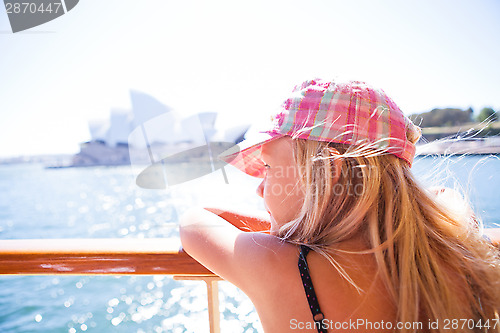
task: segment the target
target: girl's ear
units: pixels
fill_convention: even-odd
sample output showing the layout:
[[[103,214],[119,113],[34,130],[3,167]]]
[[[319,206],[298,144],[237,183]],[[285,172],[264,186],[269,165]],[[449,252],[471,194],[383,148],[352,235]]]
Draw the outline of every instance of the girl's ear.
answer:
[[[332,165],[333,170],[332,174],[333,180],[332,178],[333,184],[336,184],[340,178],[342,166],[342,157],[338,150],[332,147],[327,147],[326,150],[328,151]]]

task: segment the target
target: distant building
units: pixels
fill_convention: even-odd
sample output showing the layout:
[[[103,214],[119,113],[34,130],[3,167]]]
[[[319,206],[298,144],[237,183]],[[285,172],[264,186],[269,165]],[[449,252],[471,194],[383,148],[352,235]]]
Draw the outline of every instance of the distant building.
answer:
[[[132,110],[111,110],[110,119],[105,121],[89,121],[89,129],[91,136],[91,140],[81,144],[79,153],[73,157],[72,166],[84,166],[140,164],[154,163],[167,156],[191,148],[204,145],[212,141],[237,143],[242,140],[250,125],[241,125],[219,131],[214,127],[217,116],[216,112],[205,112],[183,118],[179,117],[168,107],[149,95],[131,90]]]

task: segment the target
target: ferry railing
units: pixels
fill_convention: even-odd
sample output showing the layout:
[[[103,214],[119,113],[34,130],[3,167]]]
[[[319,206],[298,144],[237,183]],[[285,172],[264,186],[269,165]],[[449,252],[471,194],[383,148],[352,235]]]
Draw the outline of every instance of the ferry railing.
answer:
[[[172,275],[175,280],[200,280],[206,283],[207,291],[210,333],[220,332],[220,318],[218,296],[218,281],[222,279],[211,272],[182,250],[178,242],[174,243],[169,239],[156,238],[136,239],[124,238],[120,239],[40,239],[0,240],[0,275]],[[484,231],[495,246],[500,247],[500,228],[489,228]]]
[[[191,257],[180,248],[180,242],[176,244],[170,240],[160,238],[138,239],[121,238],[123,239],[40,239],[0,240],[0,274],[5,275],[171,275],[176,280],[200,280],[206,282],[210,333],[220,332],[220,318],[218,296],[218,281],[222,280]]]

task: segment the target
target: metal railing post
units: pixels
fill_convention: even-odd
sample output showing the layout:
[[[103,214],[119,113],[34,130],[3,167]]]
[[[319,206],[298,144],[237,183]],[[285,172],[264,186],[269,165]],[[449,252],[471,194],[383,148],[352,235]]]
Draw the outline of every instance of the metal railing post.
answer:
[[[214,276],[190,276],[174,275],[173,278],[175,280],[201,280],[205,282],[207,289],[208,311],[209,319],[210,333],[220,333],[220,313],[219,309],[218,286],[218,282],[221,278]]]

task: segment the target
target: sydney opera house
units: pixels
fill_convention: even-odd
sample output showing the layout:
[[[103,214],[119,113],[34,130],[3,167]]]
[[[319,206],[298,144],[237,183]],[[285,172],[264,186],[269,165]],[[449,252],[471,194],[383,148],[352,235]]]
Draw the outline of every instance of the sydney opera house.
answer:
[[[110,118],[105,121],[89,121],[89,128],[92,139],[88,142],[82,143],[80,152],[73,157],[72,166],[124,165],[129,164],[154,164],[167,156],[178,155],[178,153],[198,147],[216,143],[236,143],[242,140],[250,125],[241,125],[223,130],[218,130],[214,127],[217,116],[216,112],[206,112],[183,117],[151,96],[140,92],[130,91],[132,110],[111,110]]]

